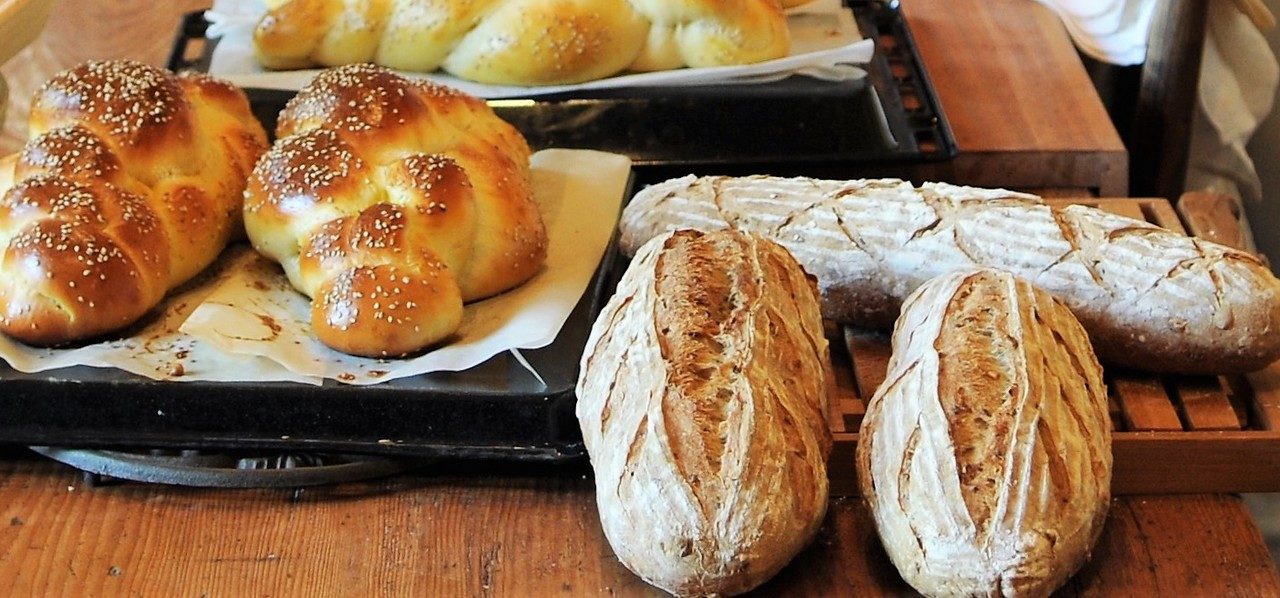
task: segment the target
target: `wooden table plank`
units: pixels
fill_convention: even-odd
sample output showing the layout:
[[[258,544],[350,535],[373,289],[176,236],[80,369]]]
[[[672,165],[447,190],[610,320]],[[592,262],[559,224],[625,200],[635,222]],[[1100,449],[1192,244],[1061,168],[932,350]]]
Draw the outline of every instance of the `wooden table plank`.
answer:
[[[1257,418],[1260,426],[1266,429],[1280,431],[1280,368],[1274,366],[1246,375],[1256,398],[1255,403],[1257,407],[1256,412],[1252,415]]]
[[[1132,372],[1119,375],[1110,383],[1110,390],[1117,396],[1124,424],[1123,429],[1135,431],[1174,431],[1183,429],[1180,419],[1159,377],[1143,373]]]
[[[1245,423],[1241,421],[1231,403],[1227,393],[1217,376],[1179,376],[1171,378],[1176,396],[1175,398],[1180,407],[1189,430],[1240,430]]]
[[[961,152],[955,160],[921,172],[923,176],[981,186],[1030,187],[1080,187],[1100,190],[1100,196],[1127,196],[1129,157],[1061,23],[1048,8],[1023,0],[902,0],[902,6]]]
[[[13,457],[0,462],[0,530],[0,585],[15,595],[407,595],[594,595],[659,596],[619,564],[601,533],[590,481],[580,476],[502,477],[405,475],[380,481],[292,491],[183,489],[129,484],[89,488],[72,469],[47,461]],[[1226,588],[1258,595],[1280,592],[1280,579],[1244,506],[1232,496],[1118,498],[1093,559],[1067,593],[1127,595],[1197,595]],[[900,595],[907,590],[880,547],[868,512],[854,499],[832,499],[827,520],[817,540],[758,595]]]
[[[888,365],[892,352],[888,334],[849,327],[845,329],[844,339],[848,355],[852,358],[858,394],[865,401],[869,401],[886,377]]]
[[[1189,524],[1209,516],[1230,515],[1243,505],[1238,497],[1217,495],[1192,497],[1138,496],[1114,502],[1104,534],[1093,552],[1093,558],[1060,594],[1083,596],[1185,596],[1244,597],[1277,595],[1280,580],[1270,559],[1256,527],[1231,523],[1200,528]],[[1128,560],[1131,567],[1109,568],[1108,564],[1118,559]],[[1174,513],[1180,513],[1187,519],[1181,522]]]

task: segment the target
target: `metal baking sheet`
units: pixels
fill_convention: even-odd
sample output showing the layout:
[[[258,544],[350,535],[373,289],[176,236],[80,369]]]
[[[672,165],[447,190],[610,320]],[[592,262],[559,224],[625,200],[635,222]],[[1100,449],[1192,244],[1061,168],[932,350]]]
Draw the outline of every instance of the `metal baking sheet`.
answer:
[[[875,40],[875,51],[862,79],[833,82],[797,76],[767,84],[597,90],[489,101],[497,113],[520,129],[535,150],[553,147],[597,149],[630,156],[639,171],[651,171],[654,175],[696,168],[729,174],[768,171],[775,174],[869,173],[880,167],[951,159],[957,147],[907,24],[895,3],[866,0],[846,0],[864,36]],[[188,14],[178,33],[168,65],[171,70],[207,71],[215,43],[203,37],[208,24],[200,11]],[[246,89],[256,113],[272,131],[277,115],[293,91]]]
[[[622,265],[612,248],[556,341],[544,349],[522,352],[547,383],[543,386],[506,353],[464,372],[431,374],[360,388],[327,381],[322,387],[284,383],[160,383],[110,369],[72,368],[25,375],[0,364],[0,442],[71,447],[237,450],[248,449],[490,459],[525,462],[561,462],[581,459],[584,453],[573,410],[578,362],[593,319],[613,288]],[[748,87],[717,86],[676,90],[640,89],[493,103],[495,110],[518,126],[535,147],[589,147],[630,155],[637,164],[633,186],[684,173],[843,174],[874,173],[887,166],[948,159],[956,154],[955,144],[901,14],[881,2],[850,1],[864,34],[877,40],[877,48],[866,79],[834,84],[797,78]],[[211,48],[202,42],[206,23],[198,12],[186,18],[174,46],[169,68],[203,70]],[[256,113],[270,129],[291,92],[247,90]]]
[[[0,362],[0,442],[30,445],[99,448],[246,449],[559,462],[578,458],[584,453],[574,413],[574,388],[580,359],[592,322],[616,283],[616,251],[611,243],[590,285],[553,343],[542,349],[521,351],[545,382],[545,386],[505,352],[467,371],[434,373],[368,386],[350,386],[328,380],[321,386],[289,383],[158,382],[113,369],[74,367],[33,374],[19,373]]]

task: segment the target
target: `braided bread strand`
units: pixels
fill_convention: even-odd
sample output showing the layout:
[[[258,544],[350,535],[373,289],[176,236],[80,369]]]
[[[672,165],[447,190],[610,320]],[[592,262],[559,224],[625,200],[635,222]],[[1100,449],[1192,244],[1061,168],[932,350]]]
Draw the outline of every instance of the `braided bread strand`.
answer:
[[[295,288],[312,298],[311,326],[319,339],[336,350],[376,357],[408,354],[447,338],[460,324],[463,302],[486,297],[519,285],[539,271],[546,257],[546,233],[531,191],[528,144],[513,127],[496,116],[483,101],[431,83],[410,81],[380,67],[353,65],[323,71],[288,104],[280,116],[276,144],[257,165],[246,192],[245,221],[250,240],[262,254],[280,263]]]
[[[701,0],[311,0],[274,0],[254,31],[255,52],[266,68],[289,69],[371,62],[406,71],[430,72],[440,68],[461,78],[492,84],[539,85],[576,83],[607,77],[626,70],[649,71],[754,63],[787,55],[790,39],[782,7],[802,4],[805,0]]]
[[[155,306],[169,290],[189,279],[212,262],[231,238],[241,234],[240,205],[246,177],[267,146],[266,134],[239,88],[203,75],[179,75],[132,61],[88,62],[54,76],[36,93],[29,119],[30,140],[21,152],[0,161],[0,273],[0,331],[33,345],[58,345],[100,335],[129,325]]]

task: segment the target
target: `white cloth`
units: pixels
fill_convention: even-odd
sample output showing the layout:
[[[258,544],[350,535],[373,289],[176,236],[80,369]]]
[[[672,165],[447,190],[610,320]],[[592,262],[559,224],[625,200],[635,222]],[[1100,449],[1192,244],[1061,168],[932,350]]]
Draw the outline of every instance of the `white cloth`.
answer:
[[[1277,88],[1280,84],[1280,67],[1263,34],[1228,0],[1215,0],[1210,6],[1207,22],[1207,33],[1199,83],[1197,109],[1193,125],[1186,186],[1190,190],[1207,189],[1242,199],[1246,204],[1260,202],[1263,196],[1260,181],[1253,162],[1246,150],[1246,144],[1259,125],[1272,110]]]
[[[1100,61],[1120,65],[1140,65],[1145,59],[1148,34],[1156,5],[1156,0],[1036,0],[1058,14],[1073,40],[1082,52]]]
[[[1209,7],[1198,90],[1197,108],[1193,118],[1186,182],[1187,190],[1212,190],[1251,204],[1262,199],[1260,179],[1245,146],[1261,122],[1271,111],[1280,77],[1280,67],[1264,36],[1231,0],[1211,0]],[[1145,59],[1147,41],[1157,0],[1035,0],[1054,10],[1060,17],[1075,43],[1085,54],[1104,62],[1120,65],[1141,64]]]

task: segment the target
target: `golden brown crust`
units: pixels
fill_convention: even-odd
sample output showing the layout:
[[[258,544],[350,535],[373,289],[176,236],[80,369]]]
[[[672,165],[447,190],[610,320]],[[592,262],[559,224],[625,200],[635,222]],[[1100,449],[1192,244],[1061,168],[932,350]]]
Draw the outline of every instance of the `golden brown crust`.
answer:
[[[355,3],[340,0],[290,0],[275,6],[262,17],[253,34],[257,58],[268,68],[285,69],[373,62],[400,70],[427,72],[441,68],[459,77],[494,84],[535,85],[574,83],[610,76],[626,70],[661,70],[695,66],[743,64],[786,56],[790,43],[785,17],[777,0],[389,0]]]
[[[178,80],[166,71],[132,61],[93,61],[55,75],[40,88],[34,98],[29,122],[32,133],[38,134],[57,127],[78,124],[88,128],[101,137],[113,140],[129,158],[148,154],[162,148],[173,149],[177,140],[190,144],[194,133],[191,118],[191,108]]]
[[[36,94],[30,118],[31,139],[14,161],[12,188],[0,189],[0,247],[4,250],[0,271],[0,330],[25,342],[42,345],[61,344],[114,331],[140,318],[170,290],[208,265],[239,228],[239,208],[247,169],[266,148],[266,133],[253,117],[244,94],[225,83],[204,76],[180,77],[134,61],[88,62],[52,77]]]
[[[327,326],[330,310],[313,307],[313,325],[326,343],[345,352],[374,356],[401,355],[440,341],[456,329],[462,303],[502,292],[527,280],[543,266],[546,249],[545,230],[532,195],[528,168],[529,148],[517,130],[498,118],[482,101],[438,85],[409,81],[382,68],[357,65],[324,71],[289,103],[279,119],[277,143],[256,166],[246,194],[245,219],[250,238],[261,253],[281,263],[296,288],[326,305],[357,306],[342,313],[356,313],[343,329]],[[331,280],[364,266],[393,266],[404,287],[422,295],[402,317],[423,334],[398,336],[394,343],[373,322],[356,321],[374,317],[386,305],[350,284],[335,285]],[[339,289],[363,296],[342,299],[335,296]],[[436,310],[419,307],[440,304]]]
[[[708,233],[680,231],[657,238],[641,249],[593,327],[582,359],[577,414],[595,474],[601,523],[620,561],[647,581],[677,595],[731,595],[748,591],[773,575],[810,541],[824,517],[827,501],[826,463],[832,440],[826,420],[829,361],[814,282],[781,246],[757,236],[731,231]]]
[[[1082,327],[1064,304],[1005,271],[963,270],[932,279],[907,298],[893,336],[894,349],[886,378],[867,406],[856,453],[860,488],[888,554],[906,581],[926,595],[1049,595],[1083,564],[1101,532],[1109,502],[1112,463],[1110,425],[1103,374]]]
[[[137,319],[159,300],[166,290],[160,283],[167,274],[168,252],[154,211],[140,198],[102,183],[88,186],[45,175],[25,179],[7,193],[0,207],[0,220],[23,223],[18,233],[9,239],[0,270],[6,273],[6,284],[0,285],[0,324],[6,333],[30,344],[49,345],[66,342],[68,336],[93,336],[119,328]]]
[[[990,272],[978,272],[961,283],[945,308],[950,317],[940,328],[934,347],[943,358],[938,363],[938,396],[943,413],[947,415],[948,431],[956,447],[955,458],[961,486],[983,491],[1003,484],[1005,444],[1010,436],[1009,423],[1015,419],[1016,403],[997,399],[1017,396],[1020,391],[1017,371],[1020,340],[1013,334],[1010,312],[1003,308],[1004,289],[997,277]],[[987,528],[993,505],[983,500],[981,492],[971,492],[962,496],[970,516],[978,528]]]

